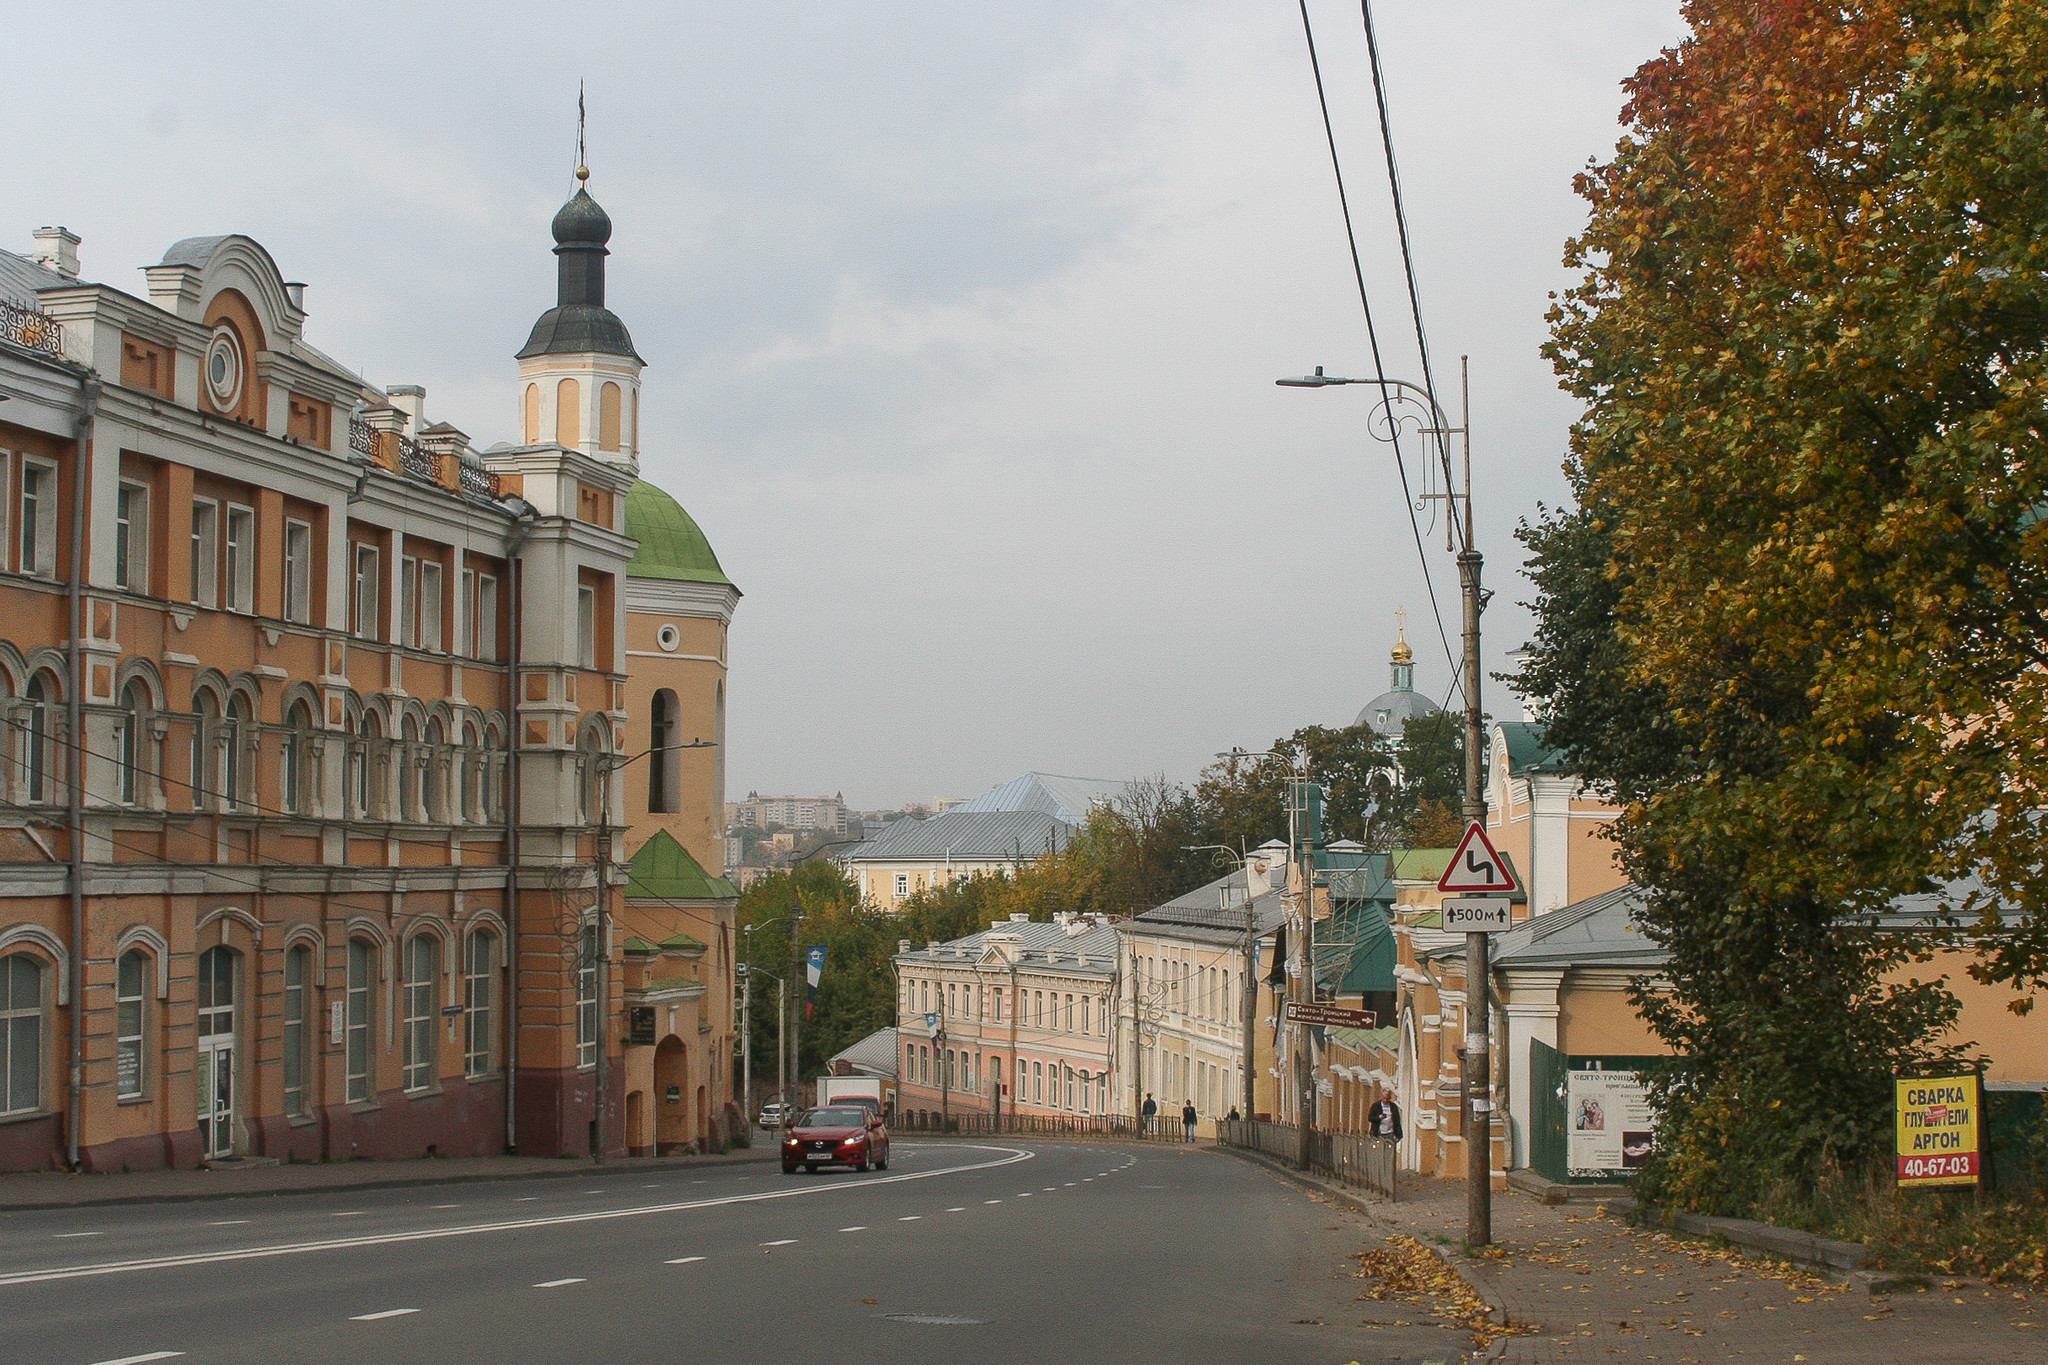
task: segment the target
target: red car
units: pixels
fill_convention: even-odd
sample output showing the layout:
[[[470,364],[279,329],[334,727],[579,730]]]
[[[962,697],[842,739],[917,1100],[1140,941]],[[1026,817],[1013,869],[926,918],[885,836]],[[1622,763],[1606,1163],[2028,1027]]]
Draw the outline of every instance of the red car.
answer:
[[[865,1107],[851,1105],[809,1109],[796,1119],[783,1138],[781,1157],[783,1173],[792,1175],[800,1166],[811,1172],[824,1165],[849,1165],[858,1171],[887,1169],[889,1158],[889,1136],[885,1125]]]

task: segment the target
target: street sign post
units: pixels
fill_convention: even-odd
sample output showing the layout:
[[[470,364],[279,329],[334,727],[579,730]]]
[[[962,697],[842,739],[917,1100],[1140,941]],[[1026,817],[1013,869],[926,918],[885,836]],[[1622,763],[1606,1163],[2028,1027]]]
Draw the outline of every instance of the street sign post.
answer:
[[[1980,1075],[1974,1073],[1897,1079],[1896,1083],[1897,1176],[1899,1188],[1979,1186],[1983,1175],[1983,1093]]]
[[[1438,889],[1446,893],[1511,893],[1521,888],[1507,862],[1492,846],[1481,823],[1473,820],[1468,826],[1450,861],[1438,882]]]
[[[1503,932],[1511,928],[1510,900],[1503,896],[1463,896],[1446,898],[1441,905],[1442,927],[1446,932],[1491,933]]]
[[[1283,1015],[1288,1022],[1312,1025],[1369,1029],[1376,1027],[1376,1013],[1368,1010],[1344,1008],[1326,1004],[1307,1002],[1286,1002]]]

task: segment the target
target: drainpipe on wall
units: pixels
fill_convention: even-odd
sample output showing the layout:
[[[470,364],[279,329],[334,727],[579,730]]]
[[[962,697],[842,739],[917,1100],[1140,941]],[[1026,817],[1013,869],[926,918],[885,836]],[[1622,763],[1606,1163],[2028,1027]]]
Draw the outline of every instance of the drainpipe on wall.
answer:
[[[537,511],[526,503],[506,552],[506,590],[509,624],[505,666],[507,706],[505,735],[506,751],[504,814],[506,842],[505,918],[507,929],[507,1039],[505,1069],[505,1137],[507,1148],[517,1151],[516,1088],[519,1031],[519,929],[518,906],[519,827],[518,736],[518,666],[522,640],[523,572],[518,554],[532,528]]]
[[[69,637],[67,644],[67,734],[71,755],[67,784],[69,873],[68,877],[71,929],[70,984],[68,1165],[74,1172],[80,1169],[84,1052],[84,978],[85,950],[83,814],[86,748],[83,731],[83,687],[84,583],[88,479],[87,470],[101,388],[99,377],[89,372],[80,378],[81,400],[73,465],[71,523],[67,570]]]

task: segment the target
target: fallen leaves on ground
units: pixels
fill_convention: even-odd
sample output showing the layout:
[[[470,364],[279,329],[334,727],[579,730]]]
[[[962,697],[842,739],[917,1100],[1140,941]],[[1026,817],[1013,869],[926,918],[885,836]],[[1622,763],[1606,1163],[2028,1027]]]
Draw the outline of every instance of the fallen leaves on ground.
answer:
[[[1518,1325],[1499,1326],[1490,1320],[1488,1307],[1472,1285],[1441,1257],[1409,1235],[1391,1235],[1381,1246],[1357,1253],[1363,1274],[1377,1283],[1361,1297],[1382,1300],[1396,1299],[1427,1308],[1433,1315],[1472,1332],[1477,1345],[1483,1347],[1498,1338],[1531,1330]]]

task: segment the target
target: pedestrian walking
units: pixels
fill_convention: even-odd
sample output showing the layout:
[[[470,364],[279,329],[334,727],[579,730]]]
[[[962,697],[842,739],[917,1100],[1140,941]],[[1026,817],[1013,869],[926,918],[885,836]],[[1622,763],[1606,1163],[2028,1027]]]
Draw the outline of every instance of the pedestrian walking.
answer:
[[[1227,1121],[1235,1123],[1241,1121],[1241,1116],[1239,1110],[1233,1105],[1227,1115]]]
[[[1145,1135],[1152,1135],[1156,1130],[1156,1118],[1158,1111],[1158,1107],[1151,1093],[1147,1091],[1141,1108],[1142,1128]]]
[[[1196,1109],[1191,1100],[1185,1100],[1181,1115],[1181,1119],[1184,1130],[1184,1140],[1192,1144],[1195,1140],[1195,1130],[1198,1118]]]
[[[1390,1097],[1382,1097],[1369,1106],[1366,1118],[1368,1132],[1374,1137],[1390,1141],[1399,1141],[1403,1137],[1401,1113],[1398,1104]]]

